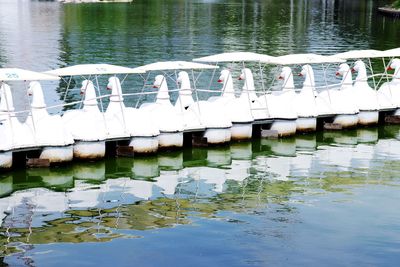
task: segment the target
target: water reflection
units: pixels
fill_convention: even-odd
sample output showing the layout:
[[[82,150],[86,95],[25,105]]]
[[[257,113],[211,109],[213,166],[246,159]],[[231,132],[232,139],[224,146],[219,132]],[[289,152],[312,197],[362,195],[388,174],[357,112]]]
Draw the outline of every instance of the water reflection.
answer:
[[[59,243],[103,242],[124,237],[141,237],[140,231],[190,224],[197,217],[211,218],[223,212],[245,212],[263,209],[266,204],[287,205],[298,202],[299,196],[303,196],[333,192],[352,191],[354,186],[372,184],[397,184],[400,170],[395,162],[400,159],[400,145],[397,138],[400,128],[396,126],[386,126],[382,129],[374,128],[353,130],[342,133],[327,132],[281,140],[256,140],[252,142],[235,143],[228,147],[199,148],[142,158],[120,158],[90,163],[78,163],[71,166],[48,169],[30,169],[23,172],[4,174],[0,181],[1,194],[0,207],[2,254],[15,255],[40,244]],[[204,155],[202,163],[194,162],[188,155]]]

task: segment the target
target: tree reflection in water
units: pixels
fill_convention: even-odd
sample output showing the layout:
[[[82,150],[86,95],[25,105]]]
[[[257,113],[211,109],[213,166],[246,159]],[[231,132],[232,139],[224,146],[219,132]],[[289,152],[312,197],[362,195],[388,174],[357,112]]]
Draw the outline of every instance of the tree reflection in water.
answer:
[[[115,159],[48,169],[33,169],[4,175],[1,181],[2,197],[0,204],[2,223],[0,230],[1,254],[23,253],[38,244],[62,243],[105,242],[120,238],[140,238],[145,231],[191,224],[199,218],[229,220],[228,213],[263,214],[271,220],[281,223],[298,223],[301,219],[296,216],[296,204],[305,203],[305,196],[318,196],[335,192],[351,194],[354,189],[360,186],[377,184],[398,185],[398,176],[400,169],[396,163],[400,156],[397,139],[400,127],[394,126],[349,131],[339,134],[327,132],[281,140],[256,140],[252,142],[236,143],[228,147],[204,149],[196,148],[170,154],[163,153],[153,158]],[[205,159],[187,157],[188,154],[202,155]]]

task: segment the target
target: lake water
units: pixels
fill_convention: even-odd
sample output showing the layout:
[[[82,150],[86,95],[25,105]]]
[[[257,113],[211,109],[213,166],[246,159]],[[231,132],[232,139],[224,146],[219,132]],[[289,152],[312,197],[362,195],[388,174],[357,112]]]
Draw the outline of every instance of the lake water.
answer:
[[[370,266],[396,265],[399,259],[399,214],[398,209],[400,178],[400,126],[386,126],[384,127],[354,130],[341,133],[327,132],[280,140],[255,140],[218,148],[198,148],[136,159],[121,158],[49,169],[32,169],[5,174],[0,179],[1,243],[0,250],[7,264],[36,266],[51,265],[83,266],[87,265],[144,266],[261,266],[329,265]]]
[[[280,140],[255,140],[217,148],[199,148],[160,154],[152,157],[120,158],[47,169],[31,169],[2,174],[0,180],[0,263],[12,265],[43,266],[266,266],[395,266],[400,261],[400,215],[398,211],[400,176],[400,127],[394,126],[338,132],[326,132]],[[63,5],[53,2],[0,0],[0,67],[20,67],[40,71],[82,63],[108,63],[132,67],[163,60],[187,60],[216,53],[239,50],[278,55],[309,52],[329,54],[355,49],[388,49],[400,46],[400,21],[380,16],[374,9],[387,1],[277,1],[205,1],[139,0],[129,4],[107,4]],[[62,85],[49,84],[46,90],[47,104],[63,102]],[[25,107],[24,90],[14,90],[14,100],[21,109]]]

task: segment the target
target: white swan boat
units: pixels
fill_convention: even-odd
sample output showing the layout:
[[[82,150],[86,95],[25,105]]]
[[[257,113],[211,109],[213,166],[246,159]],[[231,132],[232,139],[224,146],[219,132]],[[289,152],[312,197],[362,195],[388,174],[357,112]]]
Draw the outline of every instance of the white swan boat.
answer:
[[[145,103],[141,105],[140,110],[146,111],[150,113],[154,122],[157,126],[160,132],[159,139],[159,144],[160,148],[164,148],[183,147],[183,133],[184,127],[183,122],[181,118],[174,108],[170,100],[166,78],[162,75],[157,75],[154,82],[153,87],[158,88],[158,92],[154,103]]]
[[[342,63],[336,73],[336,76],[342,76],[341,84],[335,87],[326,90],[320,93],[321,97],[322,97],[331,104],[335,114],[333,121],[333,123],[341,125],[342,128],[348,128],[355,127],[358,123],[358,115],[359,111],[358,107],[354,101],[354,94],[353,84],[352,80],[350,67],[346,64]]]
[[[177,89],[179,95],[175,104],[175,112],[178,112],[185,133],[201,133],[206,139],[208,144],[222,144],[231,141],[231,123],[224,114],[219,106],[207,101],[199,101],[198,94],[199,89],[195,86],[193,90],[197,99],[193,99],[192,90],[188,73],[186,71],[191,71],[194,76],[193,71],[202,71],[208,69],[216,69],[216,66],[191,62],[179,61],[169,61],[165,62],[157,62],[140,67],[149,72],[159,72],[163,73],[161,83],[162,88],[159,89],[158,96],[159,102],[169,106],[171,103],[165,77],[169,77],[181,86]],[[172,78],[171,72],[175,74],[176,80]],[[181,70],[177,76],[176,71]]]
[[[85,95],[83,103],[83,108],[78,110],[69,110],[64,113],[63,118],[73,135],[75,140],[74,149],[74,157],[81,159],[93,159],[105,157],[105,141],[124,138],[130,140],[130,145],[134,144],[138,152],[143,151],[154,152],[154,131],[149,127],[139,130],[143,132],[149,130],[150,133],[146,136],[145,141],[139,139],[139,144],[135,144],[135,137],[143,137],[140,132],[140,136],[134,136],[135,133],[129,118],[130,113],[128,110],[126,118],[123,114],[125,110],[121,97],[118,85],[114,83],[114,93],[116,94],[111,96],[111,106],[106,118],[103,105],[102,97],[96,95],[95,81],[98,93],[100,93],[100,89],[98,85],[98,77],[101,75],[131,74],[144,73],[142,69],[138,68],[134,69],[106,64],[82,64],[49,71],[45,73],[65,77],[70,77],[74,76],[87,77],[91,77],[93,80],[85,80],[82,82],[81,93]],[[70,89],[66,88],[66,95]],[[114,107],[119,105],[119,110]],[[100,105],[101,111],[99,108],[99,101]]]
[[[50,115],[46,108],[47,106],[44,97],[41,85],[38,81],[31,81],[27,92],[29,96],[32,96],[31,109],[31,113],[27,120],[27,124],[34,130],[35,140],[37,144],[43,147],[39,158],[44,159],[48,159],[50,163],[58,163],[72,161],[73,157],[73,148],[74,140],[72,134],[68,130],[60,115]]]
[[[395,113],[395,115],[400,115],[400,59],[396,58],[393,58],[386,69],[389,71],[394,69],[394,73],[391,81],[386,82],[379,88],[378,92],[384,95],[392,101],[396,108]]]
[[[279,92],[271,93],[267,93],[263,87],[263,83],[257,84],[262,90],[257,90],[254,81],[253,74],[249,68],[244,68],[241,73],[240,78],[244,83],[240,96],[243,102],[249,102],[248,107],[252,116],[254,121],[253,124],[262,125],[261,128],[268,127],[272,130],[277,131],[279,136],[286,136],[294,134],[296,130],[296,121],[297,117],[292,110],[283,109],[284,103],[290,102],[286,95]],[[194,61],[205,62],[210,62],[218,64],[225,63],[238,63],[242,66],[249,62],[252,63],[268,62],[275,57],[249,52],[233,52],[231,53],[225,53],[199,58],[194,59]],[[260,96],[256,96],[258,91],[263,94]],[[260,133],[253,133],[253,135],[257,135]]]
[[[107,136],[106,126],[106,122],[104,118],[104,114],[99,110],[96,92],[92,81],[84,80],[80,91],[81,95],[84,95],[83,108],[81,109],[69,110],[64,113],[62,117],[67,128],[72,134],[75,141],[73,153],[75,159],[92,159],[103,158],[105,155],[105,140]]]
[[[107,108],[105,112],[105,117],[109,131],[108,138],[124,138],[127,136],[131,137],[129,144],[135,153],[153,153],[157,151],[159,146],[158,137],[160,133],[149,112],[143,111],[143,110],[125,106],[121,85],[119,78],[114,76],[109,78],[109,82],[106,89],[111,90],[110,100]]]
[[[12,96],[12,92],[10,86],[5,82],[16,82],[39,81],[46,80],[46,81],[57,80],[60,78],[36,72],[14,68],[2,68],[0,71],[0,138],[0,169],[12,167],[12,151],[22,150],[32,148],[40,148],[41,144],[36,141],[35,128],[33,128],[25,122],[20,122],[17,117],[14,106]],[[30,111],[21,111],[27,113]],[[64,144],[67,145],[68,141]]]
[[[322,94],[318,90],[315,83],[314,71],[311,65],[316,65],[324,67],[324,64],[339,63],[345,62],[345,60],[331,56],[324,56],[310,53],[308,54],[293,54],[276,57],[268,61],[263,62],[267,64],[274,64],[280,66],[303,65],[301,73],[299,75],[304,77],[303,87],[299,94],[296,95],[295,104],[297,114],[299,118],[297,120],[297,127],[301,133],[301,131],[312,131],[314,128],[314,121],[313,117],[316,111],[317,119],[321,118],[322,120],[334,116],[334,111],[329,100],[324,99]]]
[[[231,130],[233,126],[229,118],[229,113],[225,111],[225,107],[216,101],[194,101],[192,95],[184,92],[191,91],[190,79],[188,74],[185,70],[178,73],[178,83],[180,83],[179,95],[175,106],[181,113],[184,117],[186,123],[190,119],[191,123],[196,122],[199,126],[204,125],[205,129],[204,136],[207,140],[207,144],[220,144],[228,142],[231,140],[232,134]]]
[[[362,60],[360,59],[368,60],[368,66],[371,73],[370,77],[366,76],[362,66],[360,66],[361,72],[360,80],[363,80],[362,82],[357,85],[357,77],[356,81],[355,86],[360,86],[365,88],[368,84],[364,80],[370,78],[372,78],[374,87],[373,90],[377,91],[376,92],[379,108],[379,112],[389,113],[396,110],[400,105],[399,98],[395,96],[397,92],[395,84],[391,83],[396,80],[389,81],[389,77],[387,83],[385,83],[378,88],[381,81],[389,76],[387,74],[386,65],[384,73],[374,73],[372,68],[371,59],[376,58],[382,58],[383,63],[385,58],[392,58],[400,56],[400,48],[383,51],[373,50],[354,50],[341,53],[335,55],[335,57],[339,57],[348,60],[352,59],[355,60]],[[391,62],[389,62],[388,68],[390,69]],[[376,79],[380,76],[382,77],[378,80]]]
[[[19,125],[20,123],[13,114],[14,109],[11,102],[12,100],[10,87],[6,84],[2,83],[0,87],[0,136],[1,140],[0,145],[0,168],[11,168],[13,159],[12,152],[14,145],[14,139],[20,135],[16,136],[18,133],[16,127],[13,127],[14,124]]]
[[[305,80],[303,84],[303,87],[299,93],[295,93],[295,89],[293,76],[291,68],[286,66],[282,68],[282,72],[278,78],[283,80],[282,91],[292,95],[293,100],[293,105],[298,117],[296,121],[296,131],[301,132],[311,132],[316,130],[317,124],[317,120],[318,114],[316,104],[314,76],[312,72],[311,66],[305,65],[299,75],[304,76]]]
[[[370,125],[377,124],[379,120],[379,113],[380,105],[378,96],[376,91],[371,88],[368,83],[368,79],[366,67],[364,62],[358,59],[351,70],[358,73],[353,86],[355,99],[359,110],[359,114],[358,115],[359,119],[358,123],[361,125]],[[387,108],[387,104],[383,104],[383,108]]]
[[[254,92],[243,91],[240,97],[236,97],[233,82],[232,76],[230,70],[226,69],[221,71],[221,74],[218,80],[219,83],[223,83],[222,92],[221,96],[210,99],[210,101],[213,101],[221,106],[225,111],[232,124],[231,132],[232,140],[241,140],[250,139],[252,136],[252,124],[254,120],[253,115],[251,111],[251,102],[257,98]],[[238,78],[243,80],[244,77],[242,75]]]

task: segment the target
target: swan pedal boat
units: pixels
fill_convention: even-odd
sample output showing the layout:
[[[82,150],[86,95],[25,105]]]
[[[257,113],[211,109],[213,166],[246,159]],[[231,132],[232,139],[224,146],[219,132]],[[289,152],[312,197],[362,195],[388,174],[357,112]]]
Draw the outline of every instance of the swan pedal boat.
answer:
[[[399,92],[400,88],[400,70],[398,64],[398,59],[394,58],[400,56],[400,48],[395,48],[384,51],[372,50],[354,50],[337,54],[334,56],[347,60],[356,60],[352,69],[354,72],[358,72],[354,86],[355,90],[362,91],[367,94],[366,100],[363,96],[364,105],[370,105],[377,100],[378,104],[378,112],[384,115],[392,114],[396,115],[400,115],[398,111],[400,104],[399,100],[400,96]],[[370,59],[379,58],[384,62],[384,58],[391,58],[386,70],[386,65],[385,68],[385,72],[381,74],[372,74],[372,78],[374,83],[374,88],[371,88],[368,83],[368,78],[365,64],[362,60],[368,59],[369,63],[369,68],[372,73],[372,67]],[[363,121],[359,121],[361,125],[370,124],[369,122],[376,118],[375,110],[366,110],[362,107],[360,107],[360,113],[359,117]],[[387,70],[395,69],[395,72],[391,81],[389,80],[378,88],[380,82],[383,78],[388,77]],[[375,76],[381,76],[381,79],[377,84]],[[396,65],[398,69],[396,70]]]
[[[61,78],[50,75],[16,68],[0,68],[0,135],[1,139],[0,146],[0,169],[11,168],[13,159],[12,153],[17,151],[32,150],[40,150],[40,159],[45,159],[52,163],[58,163],[72,160],[72,147],[73,141],[70,134],[64,127],[59,116],[55,115],[49,115],[47,111],[39,81],[55,81]],[[38,92],[40,100],[36,97],[36,102],[31,104],[31,109],[24,111],[18,111],[18,113],[24,113],[28,114],[27,118],[25,122],[20,122],[16,115],[12,97],[12,92],[10,86],[5,82],[26,82],[32,81],[29,86],[28,93]],[[50,133],[55,133],[59,134],[53,138],[48,138]],[[50,124],[52,129],[48,129]]]
[[[157,151],[158,147],[158,138],[159,132],[152,122],[148,113],[143,113],[137,109],[125,107],[122,94],[121,83],[116,75],[125,74],[123,75],[144,73],[144,70],[137,68],[129,68],[107,64],[82,64],[50,71],[45,73],[62,77],[71,76],[91,77],[98,85],[98,77],[101,75],[112,75],[115,77],[110,77],[106,88],[111,91],[109,104],[106,111],[99,110],[98,100],[107,96],[96,96],[96,90],[92,81],[86,80],[82,81],[81,94],[84,94],[83,108],[79,110],[71,110],[64,113],[63,118],[72,131],[75,140],[74,149],[74,157],[80,159],[94,159],[103,158],[105,155],[106,142],[111,141],[129,140],[129,147],[133,147],[133,151],[137,153],[153,153]],[[99,92],[101,88],[97,88]]]
[[[297,117],[291,109],[284,109],[283,106],[288,106],[290,99],[286,94],[276,93],[268,93],[261,91],[264,94],[257,96],[258,91],[255,86],[252,71],[248,68],[243,68],[240,75],[239,80],[243,80],[244,84],[239,99],[242,99],[243,103],[247,103],[247,112],[249,112],[253,118],[252,125],[260,125],[262,130],[265,126],[272,130],[277,131],[279,136],[288,136],[296,134],[296,121]],[[263,62],[269,62],[273,57],[250,52],[234,52],[230,53],[223,53],[194,59],[194,61],[203,62],[208,62],[217,64],[224,63],[240,63],[241,67],[246,62],[261,64]],[[257,135],[259,133],[251,133]]]
[[[162,74],[155,77],[154,87],[158,88],[156,103],[148,103],[142,104],[145,109],[148,105],[154,108],[162,106],[168,109],[171,115],[168,119],[161,120],[165,122],[175,117],[175,125],[179,124],[176,115],[180,118],[181,124],[183,128],[183,133],[190,133],[194,135],[201,135],[209,145],[214,145],[223,144],[231,141],[231,130],[232,124],[224,113],[223,107],[216,102],[208,101],[201,101],[193,98],[192,91],[195,91],[197,96],[197,89],[192,89],[188,72],[189,70],[193,73],[194,70],[199,71],[206,69],[215,69],[219,67],[210,65],[183,61],[169,61],[165,62],[157,62],[140,67],[149,72],[161,72]],[[167,83],[167,77],[171,77],[168,72],[175,72],[175,76],[178,69],[180,71],[175,81],[179,86],[178,90],[179,94],[177,100],[173,106],[174,112],[171,108],[172,103],[169,95],[169,91]],[[170,121],[169,128],[174,124]]]

